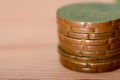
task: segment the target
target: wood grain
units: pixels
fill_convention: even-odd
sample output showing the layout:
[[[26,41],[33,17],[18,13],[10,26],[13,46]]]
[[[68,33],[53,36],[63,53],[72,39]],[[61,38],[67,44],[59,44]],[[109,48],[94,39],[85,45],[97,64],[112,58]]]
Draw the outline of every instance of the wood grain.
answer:
[[[106,2],[112,3],[115,1],[109,0],[99,0],[101,1],[93,0],[1,0],[0,3],[0,80],[97,80],[95,79],[103,80],[101,79],[110,80],[119,80],[120,76],[120,70],[112,71],[114,72],[102,73],[92,73],[94,74],[88,73],[83,73],[72,71],[63,67],[60,63],[59,60],[59,55],[57,51],[57,46],[58,42],[56,22],[56,10],[60,7],[66,4],[78,2],[78,1],[83,2],[101,2],[105,3]]]

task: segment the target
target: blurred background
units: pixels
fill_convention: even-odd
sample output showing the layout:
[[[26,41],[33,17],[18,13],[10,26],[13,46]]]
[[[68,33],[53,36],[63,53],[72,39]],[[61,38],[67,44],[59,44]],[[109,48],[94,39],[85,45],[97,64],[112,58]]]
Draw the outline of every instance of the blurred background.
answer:
[[[115,3],[115,0],[0,0],[0,79],[46,79],[51,78],[52,80],[54,79],[56,80],[57,78],[62,79],[82,79],[84,78],[95,79],[96,77],[100,79],[104,78],[108,79],[109,78],[118,78],[119,74],[118,75],[119,71],[118,72],[113,74],[114,73],[94,74],[95,75],[80,73],[74,72],[70,70],[64,68],[59,62],[59,56],[57,52],[57,46],[58,42],[57,35],[56,12],[58,8],[64,5],[72,3],[83,2],[89,2],[110,3]],[[110,76],[110,75],[114,75],[115,76]]]

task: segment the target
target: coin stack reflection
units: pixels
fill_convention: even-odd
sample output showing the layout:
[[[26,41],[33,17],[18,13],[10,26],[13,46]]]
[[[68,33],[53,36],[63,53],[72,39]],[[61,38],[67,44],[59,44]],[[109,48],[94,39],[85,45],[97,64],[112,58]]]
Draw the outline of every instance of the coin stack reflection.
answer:
[[[82,72],[106,72],[114,70],[119,68],[120,66],[120,10],[119,12],[120,6],[111,4],[100,4],[88,3],[84,4],[80,3],[82,4],[74,4],[66,6],[63,7],[58,10],[57,15],[58,32],[59,42],[58,50],[60,54],[60,59],[62,64],[66,67],[70,69]]]

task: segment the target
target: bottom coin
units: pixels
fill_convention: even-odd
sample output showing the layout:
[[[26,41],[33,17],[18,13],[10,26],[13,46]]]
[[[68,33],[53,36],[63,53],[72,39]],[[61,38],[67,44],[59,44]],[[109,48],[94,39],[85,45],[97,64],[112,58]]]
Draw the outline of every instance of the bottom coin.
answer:
[[[93,68],[95,67],[91,68],[89,66],[87,67],[83,67],[82,65],[82,68],[80,64],[79,66],[79,62],[75,62],[70,60],[68,60],[62,57],[60,57],[60,60],[63,65],[68,68],[72,70],[74,70],[80,72],[94,73],[108,72],[119,68],[120,67],[119,63],[120,65],[120,60],[117,60],[113,61],[113,65],[112,65],[108,67],[109,66],[105,67],[103,66],[101,67],[96,68],[98,67]],[[99,64],[98,62],[97,64]]]

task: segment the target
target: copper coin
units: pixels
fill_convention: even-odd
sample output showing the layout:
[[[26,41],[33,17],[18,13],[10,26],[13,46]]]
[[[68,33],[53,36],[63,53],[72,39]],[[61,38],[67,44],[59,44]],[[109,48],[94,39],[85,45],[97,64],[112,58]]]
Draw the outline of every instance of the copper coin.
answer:
[[[98,51],[109,50],[113,49],[120,48],[120,42],[116,42],[111,44],[99,45],[94,45],[96,46],[91,45],[87,45],[83,44],[82,45],[78,44],[70,44],[61,40],[60,41],[60,45],[63,46],[74,49],[78,50],[76,49],[80,50],[87,51]]]
[[[57,17],[57,23],[67,25],[69,25],[73,27],[84,28],[101,28],[110,27],[117,26],[119,29],[120,19],[115,20],[111,21],[101,22],[92,22],[94,23],[90,22],[78,22],[64,19],[58,16]]]
[[[59,45],[60,48],[69,53],[75,55],[80,56],[93,57],[105,57],[115,55],[120,53],[120,48],[113,49],[109,50],[101,51],[86,51],[75,49],[69,48],[65,46],[61,46]]]
[[[58,29],[58,33],[62,34],[69,37],[77,39],[104,39],[111,38],[116,36],[114,30],[113,32],[105,33],[101,33],[93,34],[95,33],[85,34],[87,33],[80,34],[67,31],[60,29]]]
[[[93,27],[97,28],[95,27],[101,27],[99,28],[103,27],[103,28],[107,26],[111,26],[115,25],[120,24],[120,19],[119,21],[120,17],[120,10],[119,12],[120,6],[118,5],[112,4],[108,4],[92,3],[78,3],[76,4],[68,5],[60,8],[59,10],[58,8],[57,15],[59,18],[63,18],[59,20],[67,24],[69,24],[73,26],[84,27],[89,27],[89,28]]]
[[[116,42],[114,43],[113,43],[110,45],[109,46],[110,49],[120,48],[120,42]]]
[[[97,68],[95,67],[89,68],[91,67],[86,67],[84,63],[79,63],[81,62],[78,63],[74,62],[64,59],[61,57],[60,59],[62,64],[66,67],[72,70],[73,70],[81,72],[94,73],[98,73],[111,71],[119,68],[120,67],[119,63],[120,65],[120,60],[116,60],[118,61],[114,62],[114,65],[110,64],[106,65],[107,66],[101,65],[103,66],[98,68],[97,66]],[[94,65],[100,64],[98,63]],[[87,64],[86,63],[86,65],[87,65]],[[109,65],[111,66],[108,66]]]
[[[102,57],[91,57],[77,56],[70,53],[68,53],[59,48],[59,50],[58,50],[61,56],[69,59],[72,60],[83,62],[87,62],[85,63],[92,62],[105,62],[117,59],[120,57],[120,54],[118,54],[110,56],[104,57],[106,56]]]
[[[86,51],[101,51],[108,50],[110,46],[108,45],[104,45],[94,46],[84,45],[80,45],[70,44],[60,41],[60,46],[63,47],[67,47],[68,49],[72,49],[73,51],[73,49],[77,50]],[[117,47],[115,46],[113,45],[111,48]],[[116,46],[118,47],[120,46]]]
[[[120,41],[120,37],[115,37],[106,39],[98,40],[92,40],[80,39],[76,39],[64,36],[65,35],[59,34],[58,35],[60,42],[71,44],[80,45],[87,45],[92,46],[101,45],[105,45],[109,44],[110,48],[111,49],[119,47],[120,42],[118,41]]]
[[[120,42],[120,37],[111,38],[107,39],[97,40],[89,40],[81,39],[77,40],[79,39],[75,39],[68,37],[67,37],[61,34],[57,35],[59,36],[59,39],[61,43],[65,43],[69,44],[70,47],[70,43],[71,44],[75,45],[73,44],[78,45],[85,45],[94,46],[98,45],[96,46],[101,45],[109,45],[109,49],[111,49],[120,48],[120,44],[119,40]]]
[[[68,38],[68,37],[73,39],[71,40],[64,39],[60,37],[59,38],[60,42],[59,51],[61,58],[61,62],[67,67],[73,69],[77,71],[90,72],[104,72],[113,70],[120,67],[120,44],[119,39],[115,39],[116,37],[120,37],[120,10],[120,6],[114,4],[110,4],[90,3],[78,3],[76,4],[68,5],[58,9],[57,13],[58,33],[63,35]],[[95,42],[91,41],[89,40],[95,40]],[[84,56],[87,55],[86,57]],[[74,42],[73,40],[74,38]]]
[[[108,37],[108,42],[107,43],[109,44],[116,43],[120,41],[120,36],[115,37],[109,38]],[[118,34],[117,33],[117,35],[118,35]]]
[[[68,37],[65,36],[59,33],[58,36],[60,41],[71,44],[84,45],[93,45],[91,46],[100,45],[104,45],[109,43],[110,45],[113,41],[114,42],[118,40],[120,40],[120,38],[118,39],[113,39],[115,40],[111,39],[110,38],[110,42],[108,39],[96,40],[92,40],[86,39],[88,40],[84,39],[76,39]]]
[[[68,26],[66,23],[66,25],[62,23],[59,23],[58,21],[58,25],[59,29],[63,29],[67,31],[78,33],[102,33],[111,32],[117,30],[118,28],[117,26],[107,27],[109,26],[102,28],[87,28],[83,27],[85,28],[76,27],[72,26],[68,24]]]
[[[116,22],[114,21],[98,22],[100,23],[96,22],[93,23],[89,22],[78,22],[65,19],[61,18],[62,17],[57,16],[57,23],[68,25],[71,25],[72,27],[85,28],[100,28],[111,27],[116,25]],[[118,23],[119,22],[117,22],[117,23]]]

